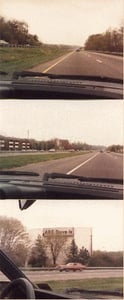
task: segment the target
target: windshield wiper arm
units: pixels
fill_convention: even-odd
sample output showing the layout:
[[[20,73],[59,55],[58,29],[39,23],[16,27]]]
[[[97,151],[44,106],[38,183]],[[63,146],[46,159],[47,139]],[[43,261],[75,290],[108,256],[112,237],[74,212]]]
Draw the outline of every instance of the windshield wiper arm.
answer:
[[[118,78],[113,78],[104,76],[100,76],[84,75],[74,75],[54,74],[41,72],[25,71],[19,71],[21,72],[15,71],[12,76],[12,80],[17,79],[20,77],[47,77],[51,79],[56,79],[79,80],[100,81],[98,82],[105,81],[103,82],[118,83],[123,84],[123,80]]]

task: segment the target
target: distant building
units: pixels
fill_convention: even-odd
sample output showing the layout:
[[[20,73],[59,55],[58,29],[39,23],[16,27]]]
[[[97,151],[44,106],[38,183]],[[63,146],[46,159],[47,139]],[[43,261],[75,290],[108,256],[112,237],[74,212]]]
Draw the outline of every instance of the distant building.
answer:
[[[0,136],[0,151],[18,151],[22,150],[20,151],[30,150],[31,146],[31,143],[29,139],[22,139],[11,137],[6,137]]]
[[[67,249],[73,239],[74,239],[79,249],[83,247],[87,249],[91,255],[92,253],[92,228],[88,227],[77,227],[79,228],[73,227],[54,227],[50,228],[45,228],[41,229],[33,230],[30,231],[31,236],[33,236],[33,239],[36,239],[38,234],[39,234],[43,237],[44,241],[46,237],[48,238],[52,236],[53,235],[59,236],[63,236],[67,238],[67,240],[64,247],[63,248],[57,259],[57,264],[63,264],[65,261],[66,257]],[[48,254],[49,258],[50,256],[50,251]]]

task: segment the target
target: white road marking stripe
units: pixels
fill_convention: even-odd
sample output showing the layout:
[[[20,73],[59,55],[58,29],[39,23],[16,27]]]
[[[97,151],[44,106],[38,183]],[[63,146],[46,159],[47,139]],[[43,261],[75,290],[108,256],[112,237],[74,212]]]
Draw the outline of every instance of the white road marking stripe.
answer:
[[[43,73],[45,73],[58,64],[64,60],[75,52],[76,51],[74,51],[70,53],[65,56],[52,65],[43,71]]]
[[[98,59],[96,59],[97,62],[102,63],[102,61]]]
[[[98,151],[96,154],[87,160],[76,167],[68,172],[67,171],[67,175],[68,175],[72,173],[82,166],[89,162],[91,160],[95,158],[99,153]]]

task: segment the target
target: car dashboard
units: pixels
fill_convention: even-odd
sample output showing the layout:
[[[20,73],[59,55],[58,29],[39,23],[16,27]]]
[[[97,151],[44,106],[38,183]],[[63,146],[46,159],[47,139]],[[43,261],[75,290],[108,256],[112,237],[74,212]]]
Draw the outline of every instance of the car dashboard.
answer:
[[[119,99],[123,98],[123,87],[121,79],[117,81],[112,79],[112,81],[104,79],[98,77],[89,79],[82,79],[80,76],[67,78],[63,76],[57,78],[49,74],[50,77],[46,77],[40,78],[38,76],[30,77],[15,77],[10,80],[0,80],[0,99],[4,98],[9,99],[68,99]]]

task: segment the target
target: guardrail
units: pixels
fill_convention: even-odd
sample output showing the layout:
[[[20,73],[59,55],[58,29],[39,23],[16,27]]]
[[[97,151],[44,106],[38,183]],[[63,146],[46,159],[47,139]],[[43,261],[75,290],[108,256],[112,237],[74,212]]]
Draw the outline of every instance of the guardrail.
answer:
[[[54,271],[58,269],[55,267],[33,267],[35,268],[31,267],[33,268],[29,267],[22,267],[21,270],[24,271]],[[111,270],[123,270],[123,267],[87,267],[86,270],[108,270],[106,269]]]
[[[103,54],[101,53],[106,54],[119,56],[123,56],[123,52],[118,52],[104,51],[90,50],[86,50],[86,51],[90,52],[88,51],[93,52],[99,53]]]
[[[6,47],[4,48],[38,48],[42,46],[43,45],[36,45],[38,46],[34,45],[23,45],[9,44],[0,44],[1,49],[2,48]]]

